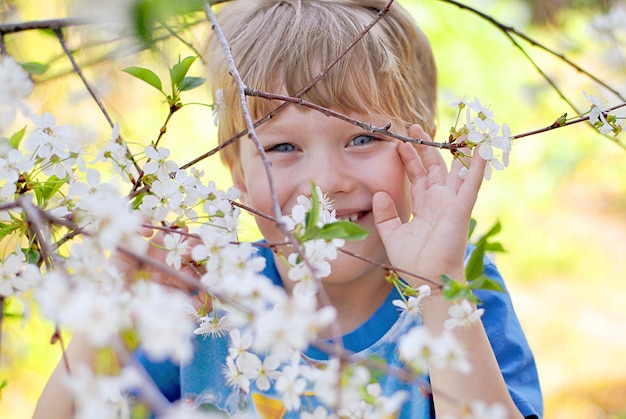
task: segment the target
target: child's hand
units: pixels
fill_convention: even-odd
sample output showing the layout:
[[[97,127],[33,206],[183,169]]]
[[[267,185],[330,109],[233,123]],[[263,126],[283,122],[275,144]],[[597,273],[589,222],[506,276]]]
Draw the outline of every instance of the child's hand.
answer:
[[[412,209],[412,220],[403,224],[398,215],[396,206],[389,195],[383,191],[377,192],[373,198],[374,215],[378,231],[385,247],[391,264],[396,267],[437,281],[441,274],[447,274],[458,280],[464,280],[464,257],[470,218],[482,180],[486,162],[476,152],[471,161],[470,168],[463,181],[458,175],[462,165],[458,160],[454,161],[449,172],[438,148],[427,146],[417,146],[417,152],[413,145],[406,143],[398,143],[398,150],[411,185]],[[413,125],[409,130],[409,135],[414,138],[429,139],[419,125]],[[420,281],[410,277],[404,279],[414,286],[421,285]]]
[[[180,289],[188,293],[193,296],[191,302],[196,309],[203,307],[205,298],[204,292],[196,293],[194,288],[180,279],[170,274],[147,263],[142,263],[130,255],[120,251],[116,251],[112,256],[112,261],[127,281],[134,281],[138,275],[148,276],[151,281],[157,282],[163,285]],[[145,256],[161,264],[165,264],[168,252],[164,249],[164,237],[168,234],[162,231],[158,231],[154,235],[154,229],[145,227],[141,229],[140,234],[145,237],[150,239],[150,244],[146,252]],[[179,272],[193,278],[198,278],[202,275],[201,268],[193,265],[188,261],[184,261]],[[193,238],[188,238],[190,242],[195,243],[199,240]]]

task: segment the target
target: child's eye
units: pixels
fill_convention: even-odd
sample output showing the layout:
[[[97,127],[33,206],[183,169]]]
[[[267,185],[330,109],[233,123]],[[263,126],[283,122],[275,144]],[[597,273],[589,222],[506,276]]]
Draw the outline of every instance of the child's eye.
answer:
[[[350,141],[350,145],[359,146],[365,145],[376,140],[376,138],[372,136],[368,135],[359,135],[355,137]]]
[[[292,144],[288,143],[281,143],[266,148],[265,151],[268,152],[277,152],[282,153],[296,151],[296,147]]]

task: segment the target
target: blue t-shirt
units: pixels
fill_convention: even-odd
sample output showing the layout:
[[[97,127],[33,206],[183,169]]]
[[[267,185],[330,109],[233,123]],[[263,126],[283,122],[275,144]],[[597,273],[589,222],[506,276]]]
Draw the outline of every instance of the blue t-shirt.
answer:
[[[247,411],[249,417],[274,418],[298,418],[302,411],[312,411],[321,403],[312,395],[302,397],[302,407],[297,411],[286,411],[273,387],[266,391],[260,391],[253,383],[247,396],[227,385],[223,370],[228,350],[228,337],[207,337],[194,335],[194,354],[191,360],[179,366],[171,362],[151,362],[140,348],[134,355],[134,360],[139,362],[151,377],[165,398],[171,402],[182,399],[189,403],[208,404],[231,414],[240,409]],[[485,311],[481,318],[512,398],[522,414],[527,418],[541,418],[543,414],[542,397],[534,359],[515,313],[501,276],[494,264],[486,260],[484,274],[502,285],[506,292],[476,291]],[[373,357],[386,360],[388,366],[402,368],[403,364],[398,357],[398,342],[401,336],[415,326],[421,324],[421,319],[405,312],[401,313],[391,302],[400,298],[395,288],[373,315],[356,329],[342,337],[344,347],[354,354],[350,356],[355,361]],[[419,377],[413,382],[405,382],[392,375],[384,375],[378,379],[383,395],[389,396],[399,390],[407,391],[409,396],[400,411],[398,418],[425,419],[434,417],[430,397],[426,388],[428,376]],[[263,274],[272,280],[274,284],[282,286],[282,282],[275,265],[271,250],[261,247],[258,252],[267,262]],[[326,353],[311,346],[303,355],[303,362],[323,362],[329,358]]]

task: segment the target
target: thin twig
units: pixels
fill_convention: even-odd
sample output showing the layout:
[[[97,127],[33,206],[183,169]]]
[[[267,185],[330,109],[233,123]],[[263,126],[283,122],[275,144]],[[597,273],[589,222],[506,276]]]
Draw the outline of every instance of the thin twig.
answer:
[[[104,24],[108,23],[101,20],[97,20],[93,18],[83,17],[73,17],[69,18],[64,18],[33,21],[12,23],[4,23],[0,24],[0,35],[31,30],[59,30],[66,27],[81,26],[100,23]]]
[[[265,167],[268,180],[274,215],[279,220],[278,225],[281,230],[286,230],[284,224],[279,221],[282,216],[282,211],[280,207],[275,185],[271,171],[271,163],[267,157],[266,153],[257,136],[254,125],[248,107],[246,97],[246,86],[239,72],[234,60],[231,49],[219,24],[216,17],[209,4],[205,1],[204,6],[205,12],[221,45],[227,61],[230,73],[235,80],[239,90],[239,99],[248,133],[248,137],[252,140],[262,159]]]
[[[589,115],[584,115],[561,124],[554,123],[548,126],[519,134],[513,135],[512,138],[514,140],[541,133],[549,131],[555,129],[583,122],[589,120]],[[626,102],[622,103],[602,110],[605,113],[610,112],[621,108],[626,107]],[[615,139],[611,139],[623,148],[626,149],[626,145]]]
[[[354,118],[333,110],[302,99],[301,98],[283,95],[266,92],[255,89],[247,88],[246,92],[248,96],[260,97],[273,100],[280,100],[284,102],[297,104],[319,112],[327,116],[342,120],[359,127],[369,132],[383,135],[397,139],[402,141],[444,149],[454,149],[461,148],[465,145],[461,143],[445,143],[437,142],[421,139],[416,139],[389,131],[391,123],[383,127],[376,126]]]
[[[86,89],[94,100],[106,119],[110,127],[114,128],[114,122],[93,88],[86,78],[68,46],[62,31],[62,29],[58,28],[54,30],[62,48],[70,61],[75,71],[83,83]],[[125,147],[126,152],[126,156],[134,165],[137,171],[141,173],[141,170],[131,153],[126,143],[120,135],[117,140],[117,142]]]
[[[505,36],[512,42],[514,46],[520,50],[520,51],[530,63],[533,67],[543,78],[552,88],[562,100],[574,110],[577,115],[581,113],[577,108],[565,95],[557,85],[555,81],[546,73],[542,69],[528,53],[513,37],[509,32],[504,32]]]
[[[387,264],[379,262],[367,257],[358,254],[343,248],[337,248],[340,252],[353,257],[360,260],[367,262],[375,266],[378,266],[388,271],[406,275],[419,279],[430,284],[435,287],[439,289],[443,288],[443,284],[439,281],[434,280],[402,269],[397,268],[392,265]]]

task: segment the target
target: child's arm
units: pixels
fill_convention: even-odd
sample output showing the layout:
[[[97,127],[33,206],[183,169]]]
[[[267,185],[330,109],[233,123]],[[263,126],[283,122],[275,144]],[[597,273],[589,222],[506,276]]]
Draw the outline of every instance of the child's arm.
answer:
[[[73,407],[74,399],[65,382],[69,377],[65,362],[66,359],[70,367],[81,364],[86,365],[93,365],[95,351],[88,342],[85,336],[74,335],[64,355],[65,359],[61,359],[49,379],[36,406],[33,419],[52,419],[57,418],[62,419],[74,417]]]
[[[486,163],[476,152],[464,181],[459,176],[461,162],[455,161],[449,172],[439,151],[432,147],[417,147],[404,143],[398,143],[398,149],[411,184],[412,207],[413,219],[403,224],[399,217],[394,203],[385,192],[377,192],[374,196],[374,213],[378,230],[393,266],[432,279],[438,279],[441,274],[447,274],[457,280],[464,280],[464,260],[470,216],[481,184]],[[499,402],[506,406],[509,418],[520,418],[521,414],[512,400],[483,326],[481,322],[477,322],[470,327],[457,329],[453,332],[466,350],[473,372],[466,374],[450,369],[438,369],[431,365],[429,370],[437,416],[452,414],[458,417],[469,401],[477,399],[490,403]],[[425,299],[422,310],[424,323],[431,333],[438,335],[443,331],[443,323],[449,317],[448,312],[450,305],[441,295],[435,294]],[[408,134],[415,138],[428,138],[419,126],[413,125]],[[422,282],[408,276],[407,281],[417,288]]]

